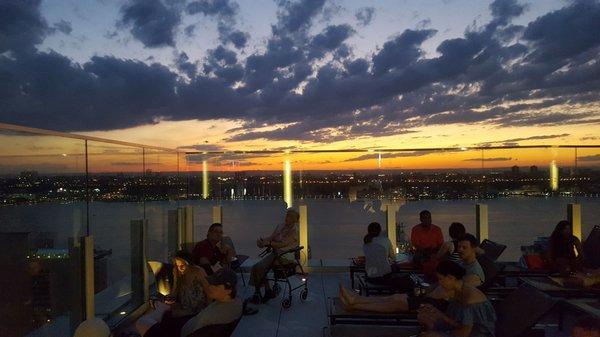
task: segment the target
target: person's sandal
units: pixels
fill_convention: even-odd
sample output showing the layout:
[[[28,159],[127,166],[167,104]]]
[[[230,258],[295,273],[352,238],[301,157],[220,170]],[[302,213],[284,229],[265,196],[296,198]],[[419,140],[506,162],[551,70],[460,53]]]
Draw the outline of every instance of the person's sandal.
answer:
[[[258,309],[254,308],[248,306],[248,300],[245,300],[243,304],[243,313],[241,313],[245,316],[248,316],[253,315],[258,313]]]

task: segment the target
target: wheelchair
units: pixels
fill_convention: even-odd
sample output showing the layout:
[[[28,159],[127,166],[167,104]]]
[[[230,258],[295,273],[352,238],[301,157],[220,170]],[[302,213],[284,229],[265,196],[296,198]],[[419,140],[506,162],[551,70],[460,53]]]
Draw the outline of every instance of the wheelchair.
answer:
[[[287,294],[282,301],[281,306],[286,309],[290,308],[292,304],[292,295],[295,290],[301,289],[299,297],[303,301],[307,299],[308,295],[308,283],[306,274],[300,261],[300,253],[304,248],[303,246],[299,246],[278,253],[273,263],[270,268],[273,273],[273,278],[265,277],[266,282],[272,281],[273,285],[272,288],[277,297],[283,289]],[[281,259],[285,254],[294,253],[294,261],[290,261],[290,263],[280,264]],[[295,288],[290,281],[290,277],[295,275],[299,275],[301,278],[301,282]],[[267,249],[261,253],[261,257],[266,255],[272,252],[272,247],[267,247]],[[284,284],[285,290],[280,286],[280,282]],[[297,267],[299,268],[300,272],[297,272]]]

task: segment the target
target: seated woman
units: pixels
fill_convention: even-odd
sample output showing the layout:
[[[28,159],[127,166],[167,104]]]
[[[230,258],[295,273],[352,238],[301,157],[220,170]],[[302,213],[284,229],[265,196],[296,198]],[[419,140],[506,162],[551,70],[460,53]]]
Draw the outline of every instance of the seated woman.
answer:
[[[441,261],[436,270],[439,283],[451,296],[448,308],[443,312],[428,304],[423,304],[418,311],[418,320],[425,327],[426,332],[420,336],[432,337],[454,336],[463,337],[494,337],[496,316],[492,304],[480,290],[469,285],[462,281],[466,270],[459,265],[450,261]]]
[[[274,263],[284,264],[293,263],[294,256],[283,256],[279,261],[275,261],[278,254],[283,251],[297,247],[299,243],[298,232],[298,228],[299,214],[295,210],[289,209],[286,213],[285,221],[283,225],[278,225],[273,233],[266,238],[260,238],[256,241],[259,248],[272,247],[273,251],[264,257],[263,259],[252,266],[250,274],[250,285],[255,286],[255,292],[251,300],[252,303],[257,304],[261,302],[265,303],[270,299],[276,296],[274,292],[270,287],[269,283],[265,281],[266,274]],[[261,296],[261,287],[265,286],[265,293]]]
[[[458,251],[458,243],[460,238],[466,234],[465,226],[461,223],[453,222],[449,228],[450,241],[444,242],[436,254],[435,259],[440,261],[446,259],[459,263],[460,261],[460,255]]]
[[[392,273],[392,267],[389,262],[394,260],[395,256],[391,242],[386,236],[381,236],[381,226],[378,222],[373,222],[368,225],[368,231],[363,240],[363,251],[365,258],[365,268],[367,279],[371,283],[389,286],[393,288],[398,292],[405,292],[412,291],[414,284],[410,276],[394,273]]]
[[[201,311],[207,304],[206,290],[209,285],[206,279],[206,272],[201,268],[191,263],[191,255],[186,251],[178,251],[173,259],[175,267],[173,270],[175,280],[172,300],[169,300],[164,303],[157,301],[155,310],[141,317],[136,323],[136,328],[142,336],[164,336],[179,335],[182,326],[192,317]]]
[[[583,252],[580,240],[572,234],[571,224],[565,220],[561,220],[556,226],[550,237],[548,256],[551,269],[556,272],[565,273],[575,272],[581,270],[583,259]]]

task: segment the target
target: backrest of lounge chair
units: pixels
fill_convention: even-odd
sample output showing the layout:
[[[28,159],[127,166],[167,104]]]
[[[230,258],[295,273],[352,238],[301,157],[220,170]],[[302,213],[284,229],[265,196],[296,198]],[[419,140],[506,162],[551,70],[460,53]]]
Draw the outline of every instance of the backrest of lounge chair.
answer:
[[[542,292],[527,284],[524,284],[510,294],[496,306],[496,313],[498,318],[496,324],[496,337],[515,337],[520,336],[530,329],[548,312],[554,307],[557,301]]]
[[[507,247],[508,246],[504,245],[491,241],[487,239],[484,239],[482,243],[481,241],[480,248],[485,252],[485,256],[486,256],[493,261],[496,261]]]
[[[166,296],[172,293],[174,282],[173,277],[173,265],[168,263],[164,263],[159,261],[147,261],[148,264],[154,276],[157,290],[159,294]]]
[[[228,337],[232,335],[238,324],[241,318],[229,323],[225,324],[221,324],[209,325],[199,329],[195,331],[187,337]]]
[[[584,253],[585,263],[586,267],[594,269],[600,268],[600,225],[596,225],[592,230],[585,241],[582,244]]]
[[[477,259],[484,272],[485,278],[484,282],[478,287],[480,290],[484,291],[488,288],[493,285],[498,274],[501,270],[501,267],[492,260],[485,255],[477,257]]]

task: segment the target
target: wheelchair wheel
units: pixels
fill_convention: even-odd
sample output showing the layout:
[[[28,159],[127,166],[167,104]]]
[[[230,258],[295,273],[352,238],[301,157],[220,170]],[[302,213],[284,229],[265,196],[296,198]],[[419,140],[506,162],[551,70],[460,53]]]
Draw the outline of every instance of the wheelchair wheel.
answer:
[[[302,300],[306,300],[308,295],[308,290],[309,289],[305,288],[301,291],[300,296],[300,297]]]
[[[281,288],[279,284],[277,283],[275,283],[272,288],[272,289],[276,296],[278,296],[280,294]]]
[[[282,301],[282,307],[286,309],[289,309],[291,306],[291,299],[287,298]]]

